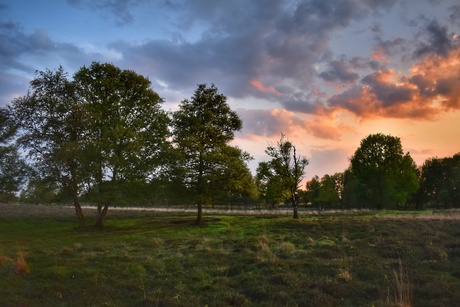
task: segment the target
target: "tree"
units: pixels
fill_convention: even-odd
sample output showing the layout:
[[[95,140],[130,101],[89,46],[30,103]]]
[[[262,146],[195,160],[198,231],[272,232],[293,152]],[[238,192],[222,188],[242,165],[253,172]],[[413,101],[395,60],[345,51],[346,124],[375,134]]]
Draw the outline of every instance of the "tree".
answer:
[[[321,188],[321,184],[320,179],[316,174],[311,180],[306,183],[306,189],[308,201],[314,207],[319,206],[319,196]]]
[[[354,179],[353,186],[353,191],[357,200],[363,204],[370,203],[376,204],[377,209],[382,209],[390,205],[398,205],[404,203],[418,190],[417,172],[417,168],[409,153],[404,154],[401,143],[399,138],[388,135],[378,134],[372,134],[362,140],[360,146],[355,152],[351,159],[351,170]]]
[[[420,187],[418,193],[418,198],[420,202],[434,204],[437,209],[441,204],[446,208],[450,206],[458,207],[460,200],[460,154],[457,154],[451,157],[441,158],[431,158],[426,160],[422,166],[420,177]]]
[[[148,79],[128,70],[122,70],[110,64],[102,64],[95,62],[88,68],[83,66],[70,81],[61,66],[55,71],[37,72],[37,77],[31,81],[31,92],[13,101],[13,112],[22,133],[18,141],[27,151],[39,178],[35,178],[35,182],[43,182],[51,187],[57,184],[57,189],[66,191],[72,198],[79,223],[83,227],[84,221],[79,199],[83,193],[87,195],[96,195],[95,199],[98,204],[96,226],[102,226],[110,204],[121,199],[126,188],[138,189],[140,185],[131,183],[136,180],[144,181],[156,175],[156,167],[160,162],[159,157],[163,147],[167,145],[166,138],[168,131],[168,117],[160,107],[162,100],[150,87],[151,83]]]
[[[203,221],[203,206],[212,203],[211,192],[216,176],[223,180],[225,172],[230,171],[236,160],[246,160],[250,156],[227,145],[234,137],[234,132],[241,129],[242,123],[238,116],[226,102],[226,96],[220,94],[214,84],[209,87],[205,84],[200,84],[192,97],[181,102],[179,110],[173,113],[172,125],[173,129],[173,143],[179,154],[177,163],[176,174],[195,197],[198,211],[196,224],[200,225]]]
[[[289,195],[287,199],[290,203],[293,209],[293,218],[299,218],[298,211],[298,207],[299,199],[297,193],[301,182],[305,173],[305,168],[309,162],[305,157],[297,154],[296,147],[289,141],[284,139],[283,133],[280,140],[276,146],[269,145],[265,152],[273,159],[268,163],[269,167],[280,180],[282,187],[289,191]]]
[[[341,190],[340,192],[341,184],[341,177],[339,174],[331,175],[326,174],[321,178],[320,185],[319,193],[317,200],[322,206],[332,208],[337,208],[341,201]]]
[[[0,182],[0,202],[6,202],[15,200],[15,193],[17,193],[26,180],[28,175],[28,166],[24,160],[18,153],[17,146],[10,142],[16,134],[17,130],[17,125],[15,125],[13,117],[9,108],[5,107],[6,108],[0,108]]]
[[[120,193],[130,180],[145,180],[149,177],[155,176],[161,161],[161,156],[163,149],[167,144],[168,126],[169,120],[167,115],[161,108],[162,100],[158,94],[151,89],[151,82],[146,78],[130,70],[123,70],[111,64],[94,62],[90,67],[82,67],[73,75],[79,98],[83,101],[87,129],[83,136],[86,141],[86,149],[91,155],[92,176],[95,182],[93,188],[96,192],[96,200],[98,204],[96,226],[102,227],[109,207],[113,203],[119,202],[123,197]]]
[[[216,165],[216,166],[212,171],[212,184],[210,192],[214,200],[219,197],[222,202],[233,207],[234,202],[240,205],[244,202],[247,206],[248,203],[257,199],[258,195],[254,180],[246,162],[253,158],[247,153],[236,147],[228,146],[224,146],[221,150],[215,151],[214,156],[212,159],[216,161],[225,161],[225,163]]]
[[[86,129],[83,115],[82,102],[76,94],[75,86],[68,78],[68,74],[64,72],[63,68],[59,67],[56,71],[36,71],[37,77],[30,82],[32,92],[13,101],[13,110],[16,121],[22,132],[18,141],[20,145],[28,151],[29,158],[35,169],[35,173],[40,177],[34,180],[39,181],[46,181],[55,183],[68,192],[73,201],[80,227],[84,225],[84,220],[78,197],[82,184],[89,177],[85,162],[86,150],[83,145],[83,130]]]
[[[269,162],[259,162],[256,172],[256,182],[261,200],[263,200],[265,204],[268,208],[274,208],[278,204],[283,202],[287,199],[289,199],[289,190],[284,184],[283,186],[282,178],[275,173],[271,166]]]

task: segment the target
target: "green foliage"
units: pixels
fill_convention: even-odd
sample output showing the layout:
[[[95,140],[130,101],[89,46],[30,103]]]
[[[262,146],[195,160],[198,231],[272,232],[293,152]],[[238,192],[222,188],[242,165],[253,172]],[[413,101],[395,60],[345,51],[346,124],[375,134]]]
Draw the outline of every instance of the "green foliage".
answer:
[[[14,121],[14,116],[12,113],[11,109],[7,107],[3,107],[1,108],[0,109],[0,143],[4,143],[5,144],[14,137],[17,131],[17,126]]]
[[[227,193],[242,193],[246,188],[242,182],[251,183],[250,174],[245,163],[250,159],[249,154],[227,144],[234,138],[234,132],[241,129],[242,123],[237,114],[231,110],[224,95],[219,93],[215,86],[208,87],[204,84],[200,84],[191,99],[182,101],[178,111],[174,112],[172,121],[173,131],[173,142],[178,153],[174,174],[192,193],[198,206],[197,224],[202,224],[202,207],[212,203],[212,195],[218,191],[227,191]]]
[[[15,124],[13,115],[10,108],[0,108],[0,202],[16,201],[15,193],[19,191],[27,179],[30,169],[22,157],[18,153],[17,145],[10,143],[16,134],[17,130],[17,125]]]
[[[55,203],[59,201],[59,187],[53,182],[46,181],[46,180],[33,179],[28,182],[27,187],[21,191],[20,198],[21,203],[30,204],[48,204]]]
[[[30,82],[32,91],[14,100],[12,108],[18,125],[21,129],[21,135],[18,141],[21,146],[27,151],[39,181],[52,182],[65,191],[73,200],[75,207],[79,209],[78,196],[82,188],[83,183],[89,181],[89,168],[87,164],[87,151],[83,144],[84,140],[83,132],[86,128],[86,123],[83,114],[83,101],[79,99],[74,85],[68,78],[68,74],[64,72],[63,68],[59,67],[55,72],[49,70],[37,72],[37,77]],[[79,223],[83,226],[83,216],[77,216]]]
[[[31,92],[13,101],[13,110],[17,124],[22,132],[19,142],[27,151],[40,179],[55,183],[73,199],[80,225],[84,224],[78,199],[82,194],[93,195],[87,191],[90,187],[92,192],[97,191],[95,199],[104,210],[100,209],[97,223],[101,225],[110,204],[120,204],[125,202],[124,195],[120,195],[120,189],[134,184],[139,180],[146,180],[156,174],[161,161],[160,155],[167,146],[166,137],[168,133],[168,115],[159,107],[163,100],[150,88],[151,84],[148,79],[129,70],[122,70],[111,64],[102,64],[94,61],[90,67],[81,67],[71,81],[61,66],[55,71],[37,72],[37,77],[31,81]]]
[[[421,168],[420,181],[420,188],[417,197],[417,202],[435,206],[436,208],[441,207],[447,208],[460,206],[460,154],[457,154],[451,157],[427,159]]]
[[[272,145],[268,146],[265,152],[272,159],[267,163],[261,163],[258,168],[259,178],[265,181],[265,185],[267,190],[266,195],[270,192],[279,192],[282,197],[286,192],[285,200],[289,201],[293,209],[293,217],[298,219],[298,210],[299,198],[298,194],[299,186],[305,173],[305,168],[309,162],[305,157],[297,154],[296,147],[289,141],[284,139],[283,133],[276,146]]]
[[[151,82],[146,78],[130,70],[123,70],[111,64],[94,62],[90,67],[83,67],[75,73],[74,78],[78,94],[85,103],[85,122],[88,128],[85,132],[86,142],[91,144],[97,169],[94,175],[99,185],[106,177],[114,181],[144,178],[154,172],[159,159],[159,154],[166,142],[168,118],[166,114],[161,108],[162,99],[150,88]]]
[[[399,138],[388,135],[378,134],[372,134],[362,140],[360,146],[352,156],[350,169],[353,176],[353,192],[355,197],[355,201],[362,204],[373,204],[379,209],[398,206],[406,203],[409,199],[418,189],[417,172],[416,166],[409,153],[404,154],[401,143]]]

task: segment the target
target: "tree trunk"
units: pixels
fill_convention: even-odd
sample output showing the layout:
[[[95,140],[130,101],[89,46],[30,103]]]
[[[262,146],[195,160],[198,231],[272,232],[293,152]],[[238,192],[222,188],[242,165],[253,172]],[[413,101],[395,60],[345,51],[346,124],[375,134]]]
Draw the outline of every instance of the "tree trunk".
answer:
[[[78,199],[78,193],[77,188],[75,183],[73,184],[72,185],[72,191],[71,191],[73,203],[76,212],[78,223],[79,223],[79,227],[82,228],[85,226],[83,213]]]
[[[294,205],[293,208],[293,219],[298,219],[299,217],[297,205]]]
[[[103,208],[99,205],[98,208],[98,212],[95,226],[99,228],[103,228],[104,224],[104,223],[109,206],[109,205],[110,204],[106,203]]]
[[[76,212],[77,218],[79,225],[80,228],[83,228],[85,225],[83,213],[80,205],[79,202],[74,200],[74,207]]]

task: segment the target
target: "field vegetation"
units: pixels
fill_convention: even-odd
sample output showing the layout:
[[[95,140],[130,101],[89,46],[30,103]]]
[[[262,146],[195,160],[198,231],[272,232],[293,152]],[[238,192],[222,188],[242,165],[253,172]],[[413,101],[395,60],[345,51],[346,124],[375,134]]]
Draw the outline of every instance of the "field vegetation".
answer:
[[[454,306],[460,304],[460,231],[458,227],[460,213],[455,211],[377,211],[303,212],[300,220],[285,216],[253,214],[243,216],[204,212],[202,226],[195,226],[195,214],[187,212],[130,211],[114,209],[102,229],[94,227],[79,228],[73,207],[22,205],[0,205],[0,306],[7,306],[304,306]],[[86,216],[96,216],[96,209],[84,208]]]

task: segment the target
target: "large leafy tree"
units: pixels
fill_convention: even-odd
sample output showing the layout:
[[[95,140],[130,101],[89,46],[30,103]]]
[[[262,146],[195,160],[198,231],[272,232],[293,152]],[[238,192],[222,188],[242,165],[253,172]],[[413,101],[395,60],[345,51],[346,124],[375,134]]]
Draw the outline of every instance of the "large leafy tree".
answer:
[[[84,225],[84,220],[78,197],[82,184],[88,177],[85,160],[85,150],[82,144],[82,133],[85,128],[82,107],[82,103],[76,93],[74,84],[69,80],[68,75],[60,66],[56,71],[38,71],[36,78],[30,82],[31,90],[28,94],[13,101],[13,110],[16,121],[21,128],[22,135],[17,142],[28,151],[29,157],[34,167],[35,172],[40,178],[35,180],[58,184],[58,186],[66,191],[72,199],[80,226]]]
[[[242,123],[236,112],[232,111],[226,100],[226,96],[220,93],[214,84],[209,87],[205,84],[200,84],[192,97],[181,102],[179,110],[173,113],[173,143],[179,154],[176,166],[176,174],[180,177],[181,181],[195,197],[198,209],[197,216],[197,224],[203,224],[203,207],[211,203],[215,183],[232,177],[227,177],[226,174],[236,174],[233,170],[235,165],[242,167],[241,163],[235,161],[247,160],[249,156],[245,153],[228,144],[234,137],[234,132],[242,129]],[[219,183],[220,186],[232,187],[227,180],[226,184]]]
[[[305,174],[305,168],[309,162],[306,158],[299,154],[297,152],[296,148],[293,143],[285,139],[283,133],[276,145],[269,145],[265,151],[272,159],[268,165],[275,177],[278,178],[280,185],[284,190],[288,191],[288,195],[287,199],[293,208],[293,218],[299,218],[298,211],[299,198],[297,194],[299,189],[299,186]]]
[[[18,153],[17,147],[15,144],[11,144],[11,141],[15,135],[17,130],[17,126],[14,122],[10,109],[5,107],[6,108],[0,108],[0,202],[6,202],[15,199],[14,193],[17,192],[27,179],[28,171],[28,166]]]
[[[420,187],[418,193],[418,201],[427,204],[434,204],[436,208],[443,205],[445,208],[452,207],[456,207],[460,206],[460,154],[457,154],[451,157],[441,158],[433,158],[427,159],[421,167],[420,182]]]
[[[151,89],[151,82],[146,78],[130,70],[123,70],[111,64],[94,62],[90,66],[81,68],[74,74],[74,81],[79,97],[84,105],[85,121],[88,126],[84,136],[87,143],[86,147],[92,158],[93,177],[95,181],[96,200],[98,204],[96,226],[102,226],[110,205],[119,201],[123,197],[119,193],[129,184],[136,180],[144,180],[156,174],[156,169],[160,164],[162,150],[167,143],[166,139],[168,132],[168,116],[161,108],[162,100],[158,94]]]
[[[13,101],[13,113],[22,132],[19,143],[27,149],[36,171],[39,176],[38,180],[49,186],[54,186],[67,192],[72,197],[80,225],[84,222],[79,199],[84,191],[88,195],[94,195],[98,205],[96,226],[102,226],[110,205],[126,195],[126,189],[139,188],[145,180],[155,175],[162,147],[167,145],[165,140],[168,132],[168,117],[160,107],[162,100],[150,87],[151,83],[148,79],[128,70],[122,70],[111,64],[102,64],[95,62],[89,67],[82,67],[71,81],[61,67],[55,71],[37,72],[37,77],[31,81],[31,92]]]
[[[353,192],[357,201],[363,204],[375,204],[377,209],[382,209],[391,205],[396,205],[403,204],[418,190],[418,183],[417,168],[409,153],[404,154],[399,137],[377,133],[379,134],[371,134],[362,140],[359,148],[355,152],[351,159],[351,172],[353,176]]]

